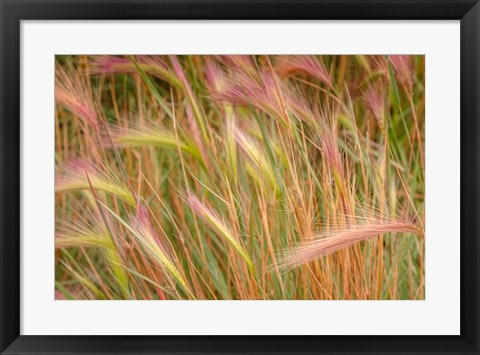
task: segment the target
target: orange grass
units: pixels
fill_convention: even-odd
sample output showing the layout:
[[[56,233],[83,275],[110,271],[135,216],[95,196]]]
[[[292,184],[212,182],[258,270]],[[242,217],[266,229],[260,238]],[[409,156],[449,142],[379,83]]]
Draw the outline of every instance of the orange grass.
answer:
[[[149,56],[60,56],[56,58],[55,99],[56,220],[55,253],[56,299],[205,299],[270,300],[309,299],[319,300],[342,299],[424,299],[424,105],[424,56],[261,56]]]

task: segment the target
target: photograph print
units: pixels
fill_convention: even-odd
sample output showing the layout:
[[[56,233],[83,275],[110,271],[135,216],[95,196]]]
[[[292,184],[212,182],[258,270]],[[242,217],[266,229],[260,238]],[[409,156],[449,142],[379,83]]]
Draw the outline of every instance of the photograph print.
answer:
[[[379,55],[56,55],[55,59],[55,156],[55,300],[425,300],[425,57],[421,55]]]

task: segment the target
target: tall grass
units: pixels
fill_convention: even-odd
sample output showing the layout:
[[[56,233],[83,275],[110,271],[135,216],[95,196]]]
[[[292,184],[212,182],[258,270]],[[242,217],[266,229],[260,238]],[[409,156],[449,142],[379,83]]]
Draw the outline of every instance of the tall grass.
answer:
[[[327,56],[60,56],[56,58],[56,243],[56,299],[235,299],[240,300],[315,299],[424,299],[424,150],[424,56],[356,56],[333,55]]]

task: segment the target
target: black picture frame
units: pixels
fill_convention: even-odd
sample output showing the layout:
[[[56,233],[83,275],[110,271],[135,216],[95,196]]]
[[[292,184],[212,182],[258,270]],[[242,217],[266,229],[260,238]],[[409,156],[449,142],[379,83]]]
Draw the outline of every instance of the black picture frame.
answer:
[[[67,0],[0,0],[1,24],[0,56],[1,60],[0,175],[0,231],[1,264],[0,269],[0,354],[193,354],[200,353],[231,354],[318,353],[355,354],[406,353],[479,354],[480,335],[479,318],[479,223],[478,208],[480,180],[478,158],[480,79],[480,6],[477,0],[275,0],[140,0],[109,1]],[[97,20],[124,19],[221,19],[226,20],[249,19],[323,19],[388,20],[407,19],[440,20],[455,19],[461,21],[461,335],[457,336],[26,336],[20,334],[20,178],[21,141],[20,136],[20,21],[25,20],[76,20],[80,19]]]

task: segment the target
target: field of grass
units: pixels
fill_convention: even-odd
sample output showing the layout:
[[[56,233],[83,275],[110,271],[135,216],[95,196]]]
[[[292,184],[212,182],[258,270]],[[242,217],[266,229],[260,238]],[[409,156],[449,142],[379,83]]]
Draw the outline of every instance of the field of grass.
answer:
[[[55,81],[56,193],[55,275],[56,299],[223,300],[317,300],[424,299],[424,161],[424,57],[392,55],[260,56],[57,56]]]

